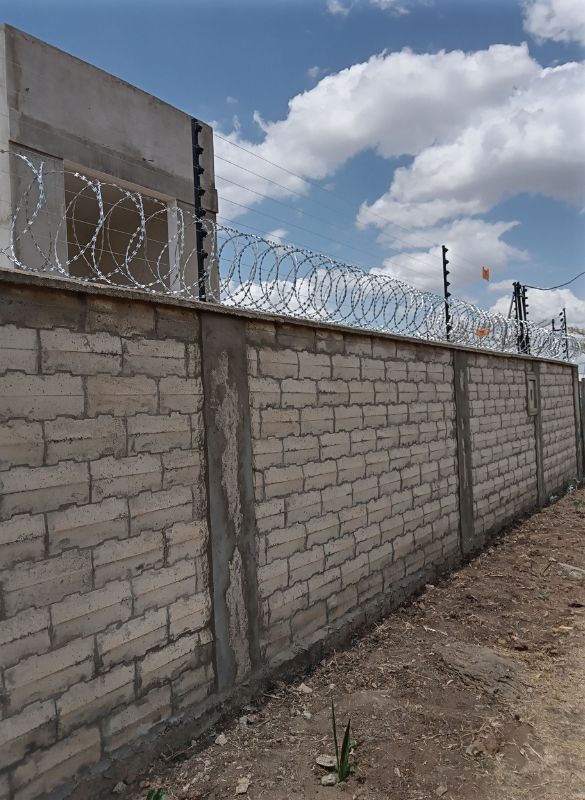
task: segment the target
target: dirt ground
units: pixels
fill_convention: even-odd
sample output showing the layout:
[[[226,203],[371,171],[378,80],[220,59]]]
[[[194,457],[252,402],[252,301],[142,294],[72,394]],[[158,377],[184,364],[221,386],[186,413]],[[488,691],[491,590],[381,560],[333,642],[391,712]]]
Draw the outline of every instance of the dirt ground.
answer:
[[[181,753],[166,753],[139,782],[124,792],[125,798],[144,800],[149,789],[163,787],[168,800],[219,800],[236,796],[237,782],[250,800],[330,799],[395,800],[585,800],[585,576],[563,565],[585,568],[585,489],[579,489],[514,527],[481,556],[424,593],[293,684],[273,686],[254,707],[246,707],[241,716]],[[348,781],[334,786],[321,786],[321,778],[328,773],[314,762],[319,754],[332,754],[330,698],[334,697],[339,729],[350,717],[356,745],[353,757],[354,771]]]

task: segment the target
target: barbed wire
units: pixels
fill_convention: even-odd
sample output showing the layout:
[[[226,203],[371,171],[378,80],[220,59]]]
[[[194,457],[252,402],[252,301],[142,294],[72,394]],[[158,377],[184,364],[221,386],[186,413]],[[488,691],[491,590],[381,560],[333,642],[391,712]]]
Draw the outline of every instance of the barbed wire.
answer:
[[[446,341],[445,299],[433,292],[417,289],[385,273],[382,269],[367,271],[320,253],[265,238],[196,215],[191,209],[141,194],[116,183],[92,178],[77,171],[49,170],[41,160],[35,163],[23,154],[12,153],[13,185],[19,187],[10,224],[9,240],[0,251],[17,269],[52,273],[79,280],[129,287],[157,294],[199,300],[202,281],[207,299],[221,304],[322,322],[336,323],[369,331],[395,333],[432,341]],[[581,352],[578,337],[562,335],[529,323],[520,323],[452,297],[449,302],[450,318],[449,342],[497,352],[517,352],[519,336],[528,334],[531,354],[560,360],[573,359]],[[204,228],[206,250],[203,273],[198,270],[196,228]],[[60,207],[46,185],[52,180],[62,181],[64,201]]]

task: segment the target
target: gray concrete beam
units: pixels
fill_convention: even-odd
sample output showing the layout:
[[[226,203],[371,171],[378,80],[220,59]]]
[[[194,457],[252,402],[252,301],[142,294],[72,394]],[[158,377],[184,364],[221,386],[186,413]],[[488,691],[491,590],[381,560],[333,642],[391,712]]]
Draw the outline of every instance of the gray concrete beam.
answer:
[[[471,554],[477,550],[481,544],[476,535],[474,519],[472,460],[472,450],[468,388],[468,358],[466,352],[454,351],[453,356],[455,391],[457,454],[459,482],[459,508],[460,530],[460,544],[463,555]]]
[[[204,312],[201,316],[202,363],[207,467],[208,511],[210,535],[210,552],[213,593],[215,654],[217,690],[224,691],[235,685],[260,664],[256,570],[256,540],[257,534],[255,514],[245,328],[244,320],[231,319]]]

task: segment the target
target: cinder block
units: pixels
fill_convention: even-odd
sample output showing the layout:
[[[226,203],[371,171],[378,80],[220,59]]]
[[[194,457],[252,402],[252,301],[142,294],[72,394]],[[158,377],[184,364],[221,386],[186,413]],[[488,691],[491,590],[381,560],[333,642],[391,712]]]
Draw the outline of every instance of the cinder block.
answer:
[[[10,667],[31,654],[41,654],[50,648],[49,628],[49,614],[47,609],[30,609],[0,622],[0,668]]]
[[[278,590],[288,587],[288,560],[284,558],[273,561],[265,566],[258,568],[257,573],[258,589],[259,595],[262,599],[268,597]]]
[[[323,544],[340,535],[340,524],[338,515],[334,512],[308,520],[305,524],[307,534],[307,547],[310,548],[317,544]]]
[[[330,354],[335,353],[343,353],[345,345],[343,335],[342,333],[337,333],[332,330],[321,330],[317,328],[315,331],[315,342],[317,352]]]
[[[32,703],[19,714],[0,720],[0,769],[22,760],[30,752],[47,746],[55,741],[56,735],[56,712],[54,700]]]
[[[361,365],[361,376],[362,380],[379,381],[385,381],[385,364],[384,359],[364,357],[360,359]]]
[[[128,512],[127,501],[123,498],[110,498],[98,503],[93,503],[82,506],[72,506],[63,510],[52,512],[47,515],[47,523],[49,539],[49,550],[52,555],[73,547],[80,548],[98,545],[107,540],[115,538],[119,539],[127,537],[129,532]]]
[[[18,515],[4,522],[0,522],[0,563],[5,568],[18,563],[29,560],[38,560],[44,557],[45,549],[45,522],[42,514],[35,515]]]
[[[286,349],[267,349],[263,348],[259,350],[259,368],[261,376],[265,377],[281,379],[286,378],[297,378],[299,370],[298,355],[294,350]]]
[[[314,379],[312,380],[327,378],[331,378],[331,360],[329,355],[323,353],[303,352],[299,352],[299,376],[301,379],[306,378]]]
[[[281,393],[280,381],[272,378],[258,377],[249,377],[249,385],[250,401],[253,408],[262,408],[280,405]]]
[[[168,415],[156,415],[138,414],[127,419],[128,433],[128,453],[150,452],[154,453],[167,452],[175,448],[191,448],[191,429],[189,416],[176,413]]]
[[[284,463],[288,465],[304,465],[308,462],[319,460],[319,440],[316,436],[308,435],[304,436],[287,437],[283,440],[284,454]]]
[[[276,529],[268,533],[265,540],[266,550],[266,563],[270,563],[277,559],[287,558],[291,555],[303,551],[305,548],[306,536],[305,525],[298,523],[286,528]]]
[[[123,420],[108,415],[104,415],[91,419],[75,420],[61,417],[45,423],[45,434],[47,450],[46,463],[53,464],[65,459],[84,460],[89,460],[107,456],[122,457],[126,451],[126,434]]]
[[[344,587],[355,584],[364,577],[369,574],[369,559],[367,553],[363,553],[341,565],[342,583]]]
[[[391,359],[396,357],[396,343],[388,339],[384,339],[379,337],[373,337],[373,357],[377,359]]]
[[[333,355],[331,360],[332,362],[332,375],[333,379],[350,380],[360,380],[360,359],[354,355]]]
[[[324,545],[325,561],[325,570],[329,570],[333,567],[343,564],[354,557],[355,551],[355,542],[352,535],[346,535],[329,541]]]
[[[352,491],[353,503],[356,505],[370,501],[379,497],[378,480],[377,476],[376,475],[355,481],[352,485]]]
[[[137,672],[141,688],[145,689],[157,683],[175,678],[187,668],[198,666],[199,660],[199,643],[196,635],[185,635],[173,642],[150,652],[137,662]]]
[[[303,471],[301,466],[288,466],[286,467],[272,467],[266,470],[264,477],[265,490],[267,499],[274,497],[286,497],[295,492],[302,491],[303,487]]]
[[[130,377],[117,377],[105,375],[90,376],[86,379],[87,395],[87,415],[92,417],[102,414],[110,414],[117,417],[129,416],[134,414],[145,413],[154,414],[157,410],[158,401],[157,384],[153,379],[142,376]]]
[[[18,327],[14,325],[0,326],[0,373],[12,370],[27,373],[36,373],[38,365],[37,331],[29,328]]]
[[[334,379],[332,380],[326,379],[318,380],[318,401],[320,406],[340,406],[349,402],[349,389],[347,381]]]
[[[344,333],[345,353],[361,356],[372,356],[372,341],[373,337],[367,334],[358,334]]]
[[[249,343],[255,345],[274,345],[276,340],[276,327],[275,323],[258,320],[248,320],[246,324],[246,338]]]
[[[289,561],[289,585],[293,585],[299,581],[305,581],[309,578],[317,573],[322,572],[324,565],[324,551],[322,545],[317,545],[311,549],[290,556]]]
[[[319,489],[333,486],[337,481],[337,461],[333,459],[322,461],[314,461],[303,465],[304,486],[304,490]]]
[[[0,572],[0,582],[3,586],[4,607],[6,613],[10,616],[25,608],[40,607],[57,602],[67,595],[75,592],[88,590],[91,586],[92,575],[91,554],[88,552],[68,551],[57,557],[38,562],[25,562],[14,566],[10,569]]]
[[[166,608],[148,610],[142,617],[131,619],[121,624],[112,625],[102,633],[98,634],[96,640],[99,657],[105,669],[117,663],[132,661],[135,657],[144,655],[148,651],[168,641],[167,613]]]
[[[68,781],[82,769],[98,762],[101,756],[100,729],[95,728],[82,728],[60,741],[47,750],[42,750],[30,755],[24,763],[15,770],[13,781],[16,788],[14,800],[33,800],[37,798],[50,796],[52,791]]]
[[[367,524],[367,504],[361,504],[357,505],[351,505],[339,511],[340,529],[341,534],[344,536]]]
[[[104,373],[116,375],[120,372],[122,364],[120,338],[103,332],[97,333],[80,333],[64,328],[49,330],[40,331],[41,353],[41,368],[43,373],[68,372],[80,375],[94,375]]]
[[[178,485],[186,485],[191,486],[199,483],[203,481],[204,477],[202,473],[204,459],[203,452],[195,449],[187,450],[178,449],[162,455],[164,473],[163,474],[163,488],[168,488]]]
[[[291,628],[294,641],[302,640],[319,630],[326,632],[327,620],[327,608],[324,600],[319,602],[313,603],[306,609],[300,611],[293,616],[291,622]]]
[[[110,540],[94,549],[93,557],[95,586],[99,588],[110,581],[139,573],[149,568],[162,566],[164,558],[163,536],[162,532],[149,530],[122,540]]]
[[[37,700],[42,700],[67,688],[78,681],[90,678],[94,669],[93,656],[93,641],[90,637],[74,641],[58,649],[39,655],[34,655],[24,659],[14,666],[5,670],[5,686],[9,710],[16,711]]]
[[[261,434],[263,438],[271,437],[284,438],[288,436],[298,436],[300,432],[299,413],[297,409],[279,409],[263,409],[261,412]]]
[[[334,429],[334,415],[333,408],[320,406],[313,408],[314,407],[302,408],[300,415],[300,432],[302,435],[313,434],[332,433]]]
[[[142,374],[152,377],[163,377],[171,375],[186,377],[186,369],[187,365],[185,343],[170,339],[125,339],[123,343],[123,365],[125,374]]]
[[[0,501],[0,518],[7,519],[13,515],[27,512],[50,511],[68,503],[86,503],[89,499],[89,475],[87,464],[79,464],[74,461],[66,461],[51,467],[15,467],[1,475],[3,495]]]
[[[166,686],[151,691],[142,699],[135,701],[132,705],[112,716],[104,724],[104,739],[106,752],[110,752],[134,741],[145,734],[155,725],[168,718],[171,712],[171,698],[170,687]]]
[[[372,403],[374,403],[375,399],[374,383],[372,381],[364,380],[354,380],[349,381],[350,399],[350,404],[362,405]]]
[[[51,616],[54,634],[54,640],[56,644],[61,644],[78,636],[86,636],[103,630],[113,623],[122,622],[130,618],[132,610],[132,597],[129,583],[125,581],[113,581],[98,589],[81,594],[77,593],[68,596],[63,600],[51,606]]]
[[[276,330],[278,346],[299,350],[300,351],[313,350],[315,341],[315,331],[313,325],[301,325],[294,322],[286,323],[281,322],[277,326]]]
[[[44,447],[43,432],[40,423],[30,422],[22,420],[11,420],[0,424],[0,469],[7,469],[18,466],[39,466],[43,463],[44,455]]]
[[[203,591],[191,596],[184,597],[169,605],[169,629],[171,638],[175,638],[183,634],[197,632],[204,628],[209,624],[211,613],[211,605],[209,595],[207,591]]]
[[[321,457],[323,460],[332,459],[336,459],[342,456],[350,455],[350,437],[348,431],[342,431],[337,433],[327,434],[322,434],[320,438],[321,448]]]
[[[202,408],[203,396],[202,384],[200,378],[182,378],[174,376],[161,378],[159,382],[160,400],[160,410],[161,414],[172,412],[178,412],[188,414],[196,413]]]
[[[284,456],[283,445],[283,440],[274,438],[267,439],[255,439],[253,442],[253,455],[254,469],[261,470],[271,466],[282,466]]]
[[[356,554],[367,552],[380,545],[381,539],[380,526],[376,523],[363,528],[356,530],[354,536],[356,544]]]
[[[328,487],[322,490],[322,508],[324,513],[337,511],[352,504],[352,485],[349,483]]]
[[[0,399],[0,417],[9,418],[25,418],[34,420],[53,419],[59,416],[81,417],[84,412],[84,392],[81,378],[66,375],[44,376],[31,376],[18,373],[9,373],[3,378]]]
[[[358,608],[358,601],[357,588],[354,584],[346,587],[331,597],[327,599],[327,605],[328,619],[330,623],[339,619]]]
[[[306,582],[300,582],[289,588],[275,591],[269,599],[270,624],[290,617],[296,612],[308,606],[308,588]]]
[[[283,379],[281,385],[281,401],[282,407],[294,407],[301,408],[307,406],[315,406],[317,399],[317,385],[314,380],[306,379],[299,380],[295,379]]]
[[[338,458],[337,463],[338,472],[337,479],[337,483],[342,483],[351,482],[365,476],[366,463],[363,455],[357,455]]]
[[[132,579],[132,583],[134,598],[134,613],[141,613],[146,609],[153,607],[160,607],[168,605],[184,596],[194,594],[198,591],[197,574],[194,560],[186,559],[171,566],[146,571]]]
[[[377,433],[374,429],[350,430],[350,454],[355,455],[372,451],[377,447]]]
[[[172,694],[175,712],[179,712],[190,706],[195,706],[204,701],[206,697],[212,693],[214,689],[214,678],[213,665],[208,663],[194,668],[188,668],[172,681]]]
[[[298,494],[294,494],[285,498],[286,520],[286,525],[291,525],[298,522],[303,522],[321,514],[322,510],[321,492],[317,491],[305,492]]]
[[[130,498],[129,503],[131,526],[131,530],[133,534],[146,529],[162,529],[170,526],[177,522],[189,522],[193,515],[193,505],[190,487],[176,486],[170,489],[156,492],[145,492]]]
[[[269,501],[261,502],[256,502],[256,522],[259,534],[261,534],[273,529],[283,527],[285,523],[285,506],[284,499],[280,498],[276,498]]]
[[[350,431],[364,426],[364,421],[363,412],[361,406],[352,405],[350,406],[342,406],[334,408],[335,422],[335,431]]]
[[[341,589],[341,573],[339,567],[333,567],[324,572],[319,573],[309,578],[308,582],[309,598],[309,604],[310,606],[319,601],[330,597]]]
[[[173,564],[180,560],[198,558],[205,555],[208,541],[208,528],[205,520],[194,520],[187,522],[180,522],[165,530],[166,553],[168,564]]]
[[[198,313],[190,309],[161,305],[156,306],[156,331],[158,336],[163,340],[174,339],[188,343],[197,343],[199,335]]]
[[[90,331],[105,331],[121,337],[140,335],[146,336],[154,332],[155,326],[155,318],[154,305],[134,299],[130,300],[109,297],[102,295],[86,295],[86,329]]]
[[[106,497],[117,496],[129,496],[143,491],[162,489],[162,471],[161,460],[158,455],[146,454],[142,454],[123,458],[106,457],[90,463],[92,500],[99,501]]]
[[[387,542],[379,546],[375,547],[369,551],[370,572],[372,573],[382,571],[392,563],[393,559],[393,547],[392,542]]]
[[[126,705],[134,699],[134,664],[127,666],[123,665],[113,668],[107,673],[88,681],[76,684],[70,688],[57,699],[57,706],[59,717],[59,732],[61,737],[69,731],[83,723],[88,724],[102,716],[108,715],[116,708],[121,705]]]

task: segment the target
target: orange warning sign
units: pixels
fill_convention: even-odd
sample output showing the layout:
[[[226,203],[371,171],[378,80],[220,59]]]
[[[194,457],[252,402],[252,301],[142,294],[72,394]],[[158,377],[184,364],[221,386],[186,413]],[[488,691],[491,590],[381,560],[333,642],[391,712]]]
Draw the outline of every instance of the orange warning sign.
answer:
[[[483,338],[489,335],[489,329],[487,328],[478,328],[476,332],[476,334],[479,338]]]
[[[482,269],[482,278],[487,281],[489,281],[490,277],[490,271],[489,267],[483,266]]]

